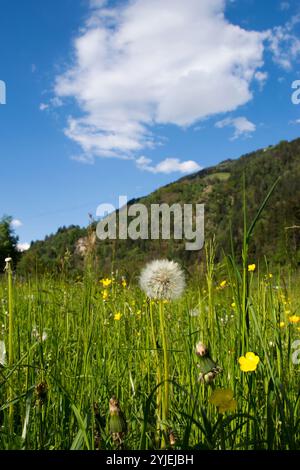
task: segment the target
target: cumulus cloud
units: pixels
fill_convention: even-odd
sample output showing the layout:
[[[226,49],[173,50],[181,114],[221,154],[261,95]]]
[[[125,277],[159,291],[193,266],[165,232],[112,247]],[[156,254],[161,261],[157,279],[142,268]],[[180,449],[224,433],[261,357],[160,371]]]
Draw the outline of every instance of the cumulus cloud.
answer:
[[[238,117],[234,118],[227,118],[217,122],[214,127],[220,128],[229,127],[233,127],[234,131],[234,133],[232,137],[231,136],[231,140],[235,140],[242,136],[246,137],[251,135],[251,133],[255,132],[256,128],[256,125],[244,117]]]
[[[154,165],[152,163],[152,159],[148,158],[143,155],[136,160],[136,164],[139,169],[150,172],[155,174],[160,173],[169,174],[175,172],[179,172],[183,174],[193,173],[200,170],[202,168],[196,162],[191,160],[182,162],[176,158],[168,158]]]
[[[22,226],[24,224],[18,219],[13,219],[11,222],[11,226],[15,229],[16,229]]]
[[[26,243],[18,243],[17,245],[17,249],[21,252],[27,251],[30,247],[30,244],[25,242]]]
[[[132,0],[108,9],[104,0],[92,0],[92,8],[89,18],[74,43],[74,61],[65,73],[57,77],[55,87],[56,97],[60,99],[73,98],[79,107],[80,114],[69,116],[65,131],[66,135],[80,146],[83,154],[104,157],[133,158],[144,149],[154,148],[158,144],[157,125],[161,134],[164,124],[186,127],[214,114],[232,111],[252,99],[251,85],[263,63],[264,41],[267,33],[246,30],[229,22],[224,16],[225,0],[190,0],[186,2],[179,0]],[[168,168],[169,163],[177,168],[184,168],[185,163],[171,158],[149,168]]]

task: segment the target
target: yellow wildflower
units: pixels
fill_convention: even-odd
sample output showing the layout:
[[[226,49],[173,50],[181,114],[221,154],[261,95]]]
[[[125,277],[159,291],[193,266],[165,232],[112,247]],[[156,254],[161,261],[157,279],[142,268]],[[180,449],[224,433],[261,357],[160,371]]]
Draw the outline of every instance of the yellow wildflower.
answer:
[[[124,280],[123,278],[122,283],[123,288],[126,288],[127,287],[127,283],[125,279]]]
[[[106,288],[104,291],[103,289],[102,296],[103,300],[107,300],[108,296],[108,292]]]
[[[285,322],[283,321],[281,321],[279,325],[281,329],[282,328],[285,326]]]
[[[235,308],[236,307],[236,303],[234,301],[231,305],[232,308]]]
[[[255,371],[260,360],[260,358],[252,352],[247,352],[245,356],[240,357],[238,361],[239,362],[241,371],[246,372],[250,372]]]
[[[237,403],[235,399],[233,397],[233,391],[229,389],[216,389],[212,394],[209,400],[209,401],[217,407],[219,413],[223,413],[227,411],[233,411],[236,409]]]
[[[111,285],[112,281],[111,279],[107,278],[103,279],[99,282],[102,282],[103,287],[109,287]]]
[[[119,321],[120,320],[122,315],[120,314],[122,313],[118,312],[116,314],[115,312],[114,319],[114,320]]]
[[[227,283],[226,279],[225,281],[224,279],[220,284],[220,288],[222,288],[226,287]]]
[[[269,277],[270,279],[273,278],[273,274],[271,273],[269,273]]]
[[[294,315],[293,315],[289,317],[289,322],[292,323],[296,324],[300,322],[300,316]]]
[[[248,265],[248,271],[250,272],[254,272],[256,268],[256,265],[255,264],[252,264]]]

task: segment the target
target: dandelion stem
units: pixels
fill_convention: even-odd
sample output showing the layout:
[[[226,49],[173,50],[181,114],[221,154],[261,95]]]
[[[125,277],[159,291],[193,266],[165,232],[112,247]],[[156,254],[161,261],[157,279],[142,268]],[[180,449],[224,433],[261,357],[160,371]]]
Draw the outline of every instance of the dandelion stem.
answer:
[[[166,421],[168,417],[169,395],[169,374],[168,355],[167,342],[165,329],[164,314],[164,306],[163,301],[159,301],[159,310],[160,320],[161,334],[163,350],[164,362],[164,391],[162,405],[162,410],[163,430],[167,429],[166,428]],[[163,446],[165,440],[163,436]]]
[[[153,348],[155,355],[155,366],[157,373],[157,385],[161,383],[161,372],[158,354],[157,347],[155,331],[154,327],[153,316],[152,301],[150,300],[149,308],[150,314],[151,331],[153,344]],[[161,421],[161,387],[159,387],[157,393],[157,400],[156,398],[158,416],[158,420]]]

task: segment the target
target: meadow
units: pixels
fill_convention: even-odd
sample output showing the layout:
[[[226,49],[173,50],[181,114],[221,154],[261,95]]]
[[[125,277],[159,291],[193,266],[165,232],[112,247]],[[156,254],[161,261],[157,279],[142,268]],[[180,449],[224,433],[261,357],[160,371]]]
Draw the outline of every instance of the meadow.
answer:
[[[178,300],[152,300],[141,290],[136,279],[127,280],[117,271],[100,280],[88,267],[82,277],[72,280],[63,274],[58,278],[47,276],[25,280],[9,272],[2,276],[0,283],[1,320],[0,413],[0,449],[6,449],[155,449],[160,448],[187,449],[224,449],[228,450],[255,449],[299,449],[300,436],[299,373],[300,346],[296,341],[300,339],[299,293],[300,283],[298,274],[277,269],[271,272],[266,264],[259,266],[253,259],[240,269],[229,256],[222,264],[215,264],[212,247],[207,253],[206,271],[187,278],[187,285]],[[212,374],[203,356],[216,366]],[[116,404],[114,415],[111,405],[113,396]]]

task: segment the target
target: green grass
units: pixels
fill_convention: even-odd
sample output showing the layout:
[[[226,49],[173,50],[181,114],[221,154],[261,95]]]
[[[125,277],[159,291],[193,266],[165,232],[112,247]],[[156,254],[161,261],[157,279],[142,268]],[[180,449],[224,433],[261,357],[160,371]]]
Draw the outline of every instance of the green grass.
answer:
[[[115,394],[126,417],[128,428],[124,445],[128,449],[152,449],[161,446],[157,437],[156,400],[160,387],[157,383],[157,360],[163,365],[162,339],[160,335],[159,304],[155,302],[150,303],[136,285],[123,287],[118,275],[107,289],[109,297],[104,301],[102,284],[89,272],[84,279],[75,281],[46,277],[35,280],[13,279],[13,363],[0,368],[0,449],[96,449],[113,449],[114,444],[109,433],[109,399]],[[191,280],[182,300],[165,304],[163,310],[169,350],[169,412],[163,428],[172,431],[176,437],[175,449],[299,449],[300,436],[299,423],[299,365],[292,363],[293,341],[300,338],[299,324],[289,323],[289,316],[299,313],[299,277],[277,273],[262,275],[257,268],[253,274],[249,272],[247,302],[250,324],[247,340],[247,350],[255,352],[261,359],[255,372],[243,373],[237,363],[241,353],[241,335],[243,320],[242,280],[237,275],[235,266],[230,262],[215,266],[211,257],[209,276]],[[211,385],[199,382],[199,360],[195,353],[195,345],[200,340],[207,344],[212,357],[223,370]],[[230,388],[237,402],[236,410],[219,414],[217,408],[208,401],[213,389]],[[0,279],[0,309],[3,339],[8,347],[9,332],[7,278]],[[152,309],[154,334],[160,348],[154,350],[151,328],[150,305]],[[44,332],[48,334],[46,341],[37,341]],[[220,288],[221,280],[227,280],[226,287]],[[117,313],[121,314],[120,320],[114,319]],[[13,404],[13,416],[9,413]],[[10,417],[14,420],[10,429]]]

